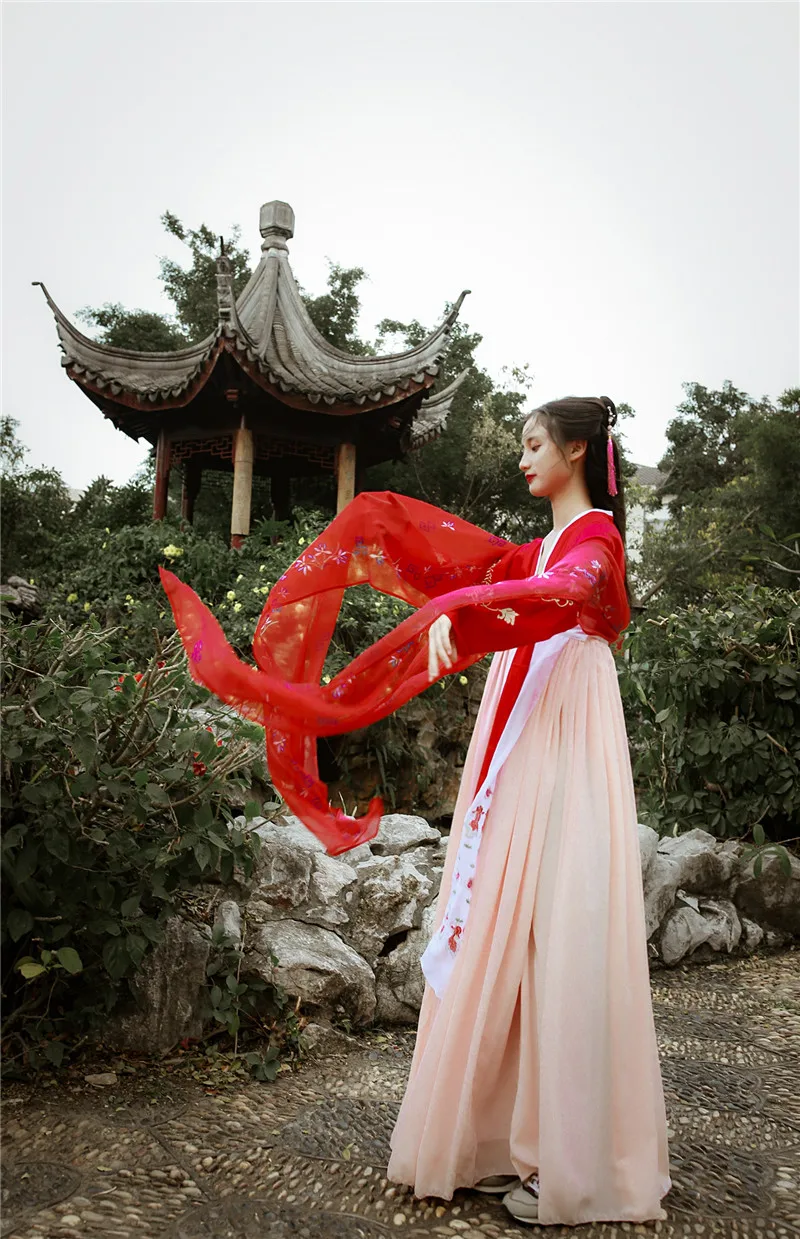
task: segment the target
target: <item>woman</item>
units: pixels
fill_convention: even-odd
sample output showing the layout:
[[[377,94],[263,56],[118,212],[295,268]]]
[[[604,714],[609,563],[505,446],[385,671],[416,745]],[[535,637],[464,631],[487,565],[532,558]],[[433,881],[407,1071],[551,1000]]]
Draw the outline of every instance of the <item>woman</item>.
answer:
[[[504,1193],[506,1207],[518,1221],[573,1223],[604,1220],[642,1221],[663,1216],[658,1200],[669,1188],[665,1113],[651,1007],[635,807],[626,735],[613,658],[605,636],[587,636],[579,624],[534,648],[540,660],[539,684],[529,648],[496,656],[487,682],[456,805],[434,936],[422,963],[428,976],[409,1083],[392,1140],[388,1177],[414,1186],[417,1194],[451,1197],[454,1186],[476,1183],[480,1191]],[[621,558],[625,507],[616,477],[618,462],[609,427],[616,415],[611,401],[567,399],[538,408],[525,423],[520,467],[532,496],[549,498],[554,528],[537,549],[535,575],[556,564],[567,535],[602,521]],[[464,611],[437,619],[430,629],[430,678],[458,657],[461,634],[476,614]],[[440,999],[435,991],[444,946],[455,927],[461,947]],[[472,817],[486,803],[485,836],[475,865],[463,843]],[[527,672],[528,702],[513,726],[522,672]],[[504,762],[492,779],[488,755],[502,746]],[[458,897],[467,873],[474,874],[469,905]],[[595,560],[588,538],[582,567],[591,572]],[[470,915],[463,928],[449,913],[467,907]]]
[[[161,572],[196,678],[266,729],[270,776],[290,807],[335,855],[375,836],[383,807],[377,799],[358,821],[332,808],[316,766],[316,737],[352,730],[386,715],[447,672],[458,672],[489,651],[500,651],[490,671],[456,806],[433,937],[422,959],[427,985],[408,1087],[392,1138],[388,1178],[413,1186],[416,1195],[450,1199],[458,1186],[501,1192],[508,1211],[519,1221],[574,1224],[599,1220],[642,1221],[662,1217],[659,1201],[669,1185],[664,1105],[651,1007],[634,797],[623,715],[610,647],[629,620],[625,581],[624,518],[611,400],[571,398],[541,406],[525,423],[521,465],[531,494],[550,498],[555,525],[549,537],[518,548],[427,504],[388,493],[358,496],[286,573],[271,592],[253,640],[257,669],[237,660],[216,621],[192,591],[170,573]],[[414,605],[417,611],[323,686],[319,680],[344,589],[363,582]]]

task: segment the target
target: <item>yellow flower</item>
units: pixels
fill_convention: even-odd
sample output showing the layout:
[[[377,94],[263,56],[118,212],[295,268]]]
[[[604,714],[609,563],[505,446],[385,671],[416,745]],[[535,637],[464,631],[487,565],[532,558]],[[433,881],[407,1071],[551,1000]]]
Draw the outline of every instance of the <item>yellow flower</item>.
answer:
[[[459,683],[463,685],[465,685],[469,682],[466,676],[462,674],[462,675],[459,676]]]
[[[305,544],[306,540],[304,537],[301,537],[298,542],[298,544],[302,546],[303,545]]]
[[[66,601],[69,604],[74,603],[78,601],[78,596],[76,593],[72,593],[67,596]]]
[[[323,678],[323,682],[326,684],[330,683],[331,677],[330,675],[325,675]]]
[[[236,599],[236,595],[234,590],[229,590],[226,595],[227,600],[232,602]]]
[[[239,612],[242,608],[242,603],[237,601],[236,603],[235,601],[233,608],[234,612]]]
[[[172,544],[170,544],[162,549],[162,553],[166,556],[171,559],[177,558],[183,554],[182,549]]]
[[[89,612],[91,609],[91,603],[87,601],[85,603],[83,608],[85,612]]]

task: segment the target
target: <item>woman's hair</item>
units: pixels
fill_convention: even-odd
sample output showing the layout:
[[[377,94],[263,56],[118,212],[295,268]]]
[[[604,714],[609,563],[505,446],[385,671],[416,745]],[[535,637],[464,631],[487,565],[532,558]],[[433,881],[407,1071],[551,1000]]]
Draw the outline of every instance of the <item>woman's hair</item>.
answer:
[[[617,418],[616,406],[608,397],[591,398],[568,397],[546,403],[533,410],[525,419],[525,425],[536,419],[541,420],[550,436],[563,452],[569,442],[584,439],[587,443],[585,462],[585,478],[593,506],[611,511],[616,526],[625,543],[626,523],[624,488],[617,443],[612,436],[613,456],[617,492],[614,496],[608,492],[608,438]]]

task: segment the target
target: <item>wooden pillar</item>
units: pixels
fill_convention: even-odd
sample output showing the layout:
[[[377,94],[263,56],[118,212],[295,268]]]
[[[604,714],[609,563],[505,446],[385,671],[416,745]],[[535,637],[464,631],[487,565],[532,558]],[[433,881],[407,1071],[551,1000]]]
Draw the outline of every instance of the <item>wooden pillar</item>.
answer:
[[[235,432],[234,445],[234,476],[231,521],[231,547],[240,548],[250,531],[253,461],[254,449],[252,432],[243,426]]]
[[[166,514],[170,469],[170,444],[165,431],[161,430],[157,441],[156,450],[155,480],[154,493],[153,520],[163,520]]]
[[[354,444],[348,443],[342,443],[338,448],[336,465],[337,477],[337,515],[354,498],[355,492],[356,460],[356,448]]]
[[[198,461],[189,459],[184,465],[181,501],[181,518],[190,524],[193,522],[193,518],[195,501],[199,492],[201,483],[201,469]]]

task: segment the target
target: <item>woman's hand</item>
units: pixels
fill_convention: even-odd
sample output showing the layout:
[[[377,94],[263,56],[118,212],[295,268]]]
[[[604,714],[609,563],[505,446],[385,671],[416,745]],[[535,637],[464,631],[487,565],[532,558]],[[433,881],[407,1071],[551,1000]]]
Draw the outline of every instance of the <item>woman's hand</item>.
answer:
[[[446,615],[442,615],[431,624],[428,634],[429,642],[428,665],[429,675],[432,681],[437,680],[445,671],[451,667],[457,656],[456,647],[451,635],[452,624],[450,618]]]

